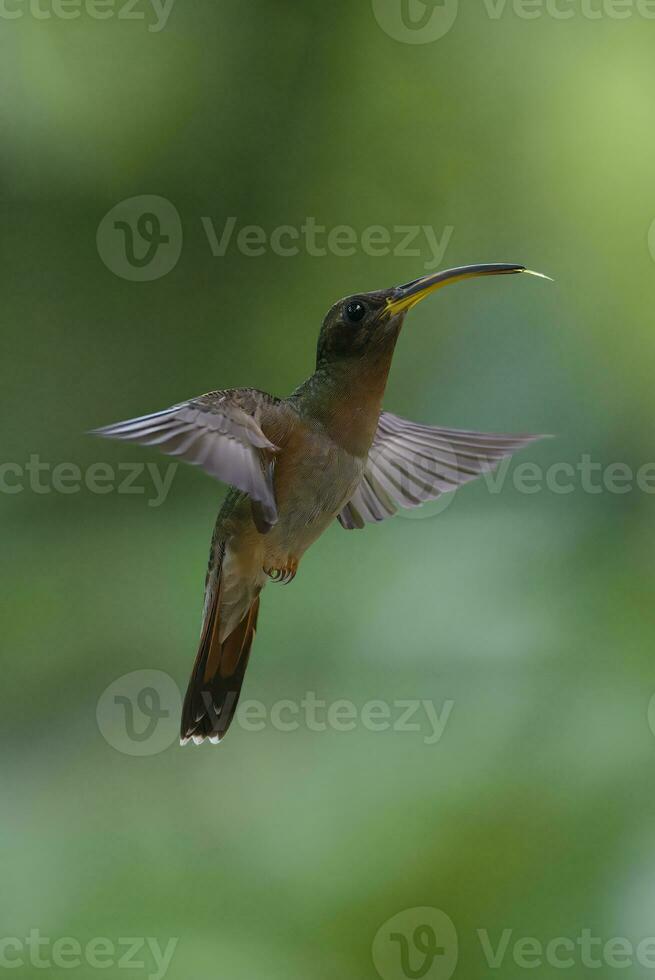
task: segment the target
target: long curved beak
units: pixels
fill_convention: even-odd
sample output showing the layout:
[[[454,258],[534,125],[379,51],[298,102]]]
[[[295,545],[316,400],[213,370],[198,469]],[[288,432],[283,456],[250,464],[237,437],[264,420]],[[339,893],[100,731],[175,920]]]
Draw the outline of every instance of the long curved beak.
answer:
[[[387,300],[387,313],[396,314],[407,311],[431,293],[446,285],[466,279],[487,276],[520,274],[524,273],[546,279],[551,278],[540,273],[534,272],[521,265],[509,264],[480,264],[453,268],[426,276],[420,278],[395,289]]]

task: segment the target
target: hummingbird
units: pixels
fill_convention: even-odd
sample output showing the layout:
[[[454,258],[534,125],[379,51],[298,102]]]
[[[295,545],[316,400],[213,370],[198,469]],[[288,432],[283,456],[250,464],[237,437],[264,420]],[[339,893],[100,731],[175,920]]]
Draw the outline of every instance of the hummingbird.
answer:
[[[541,436],[496,434],[436,427],[406,420],[381,408],[396,343],[408,312],[428,295],[449,284],[474,277],[517,274],[543,275],[516,264],[468,265],[426,275],[400,286],[350,296],[335,303],[326,314],[319,334],[314,374],[284,399],[250,387],[212,391],[160,411],[95,430],[94,435],[149,445],[199,467],[230,487],[217,518],[211,542],[199,646],[183,705],[180,744],[222,741],[234,717],[257,626],[261,592],[268,582],[291,583],[305,552],[335,520],[347,531],[389,519],[401,508],[415,508],[478,477]]]

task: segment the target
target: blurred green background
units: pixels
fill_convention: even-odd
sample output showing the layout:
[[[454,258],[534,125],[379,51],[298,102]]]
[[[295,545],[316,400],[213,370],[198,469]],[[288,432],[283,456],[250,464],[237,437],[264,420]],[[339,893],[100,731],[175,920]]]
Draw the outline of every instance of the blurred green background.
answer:
[[[586,491],[521,493],[511,478],[516,464],[592,461],[638,468],[653,460],[655,271],[647,237],[655,215],[654,22],[640,15],[587,17],[575,3],[571,19],[520,17],[510,5],[494,20],[483,3],[461,5],[453,28],[431,44],[404,43],[382,29],[370,2],[177,0],[163,29],[143,0],[144,19],[40,18],[6,0],[22,17],[0,19],[3,347],[3,510],[4,783],[2,937],[23,941],[31,929],[50,939],[178,938],[167,978],[375,978],[371,944],[381,925],[403,910],[427,906],[447,912],[459,935],[458,978],[524,977],[511,945],[521,937],[624,937],[635,943],[655,933],[655,743],[647,713],[654,689],[653,495]],[[325,702],[418,699],[454,704],[441,740],[426,745],[426,731],[285,731],[234,727],[224,745],[180,748],[170,734],[163,751],[138,757],[125,751],[125,731],[104,736],[95,716],[100,697],[117,678],[137,670],[164,671],[184,690],[195,653],[210,532],[224,489],[193,468],[180,467],[164,505],[149,507],[150,483],[143,494],[56,492],[48,482],[56,464],[169,463],[154,451],[94,440],[85,430],[166,406],[212,388],[248,385],[285,395],[311,371],[321,315],[340,296],[421,276],[431,253],[420,236],[416,256],[356,254],[245,255],[232,243],[223,258],[212,255],[201,218],[211,218],[219,235],[228,216],[267,231],[313,218],[326,228],[414,225],[453,229],[443,264],[518,260],[552,275],[556,285],[528,278],[477,281],[445,290],[412,313],[398,348],[386,400],[388,409],[421,421],[464,428],[555,433],[515,459],[500,493],[481,482],[463,489],[448,508],[348,534],[335,525],[309,553],[292,588],[267,588],[244,696],[271,705],[313,693]],[[99,223],[120,202],[142,194],[164,197],[180,214],[184,244],[176,267],[154,282],[129,281],[103,263],[95,240]],[[144,977],[156,972],[146,951],[143,967],[35,967],[24,948],[6,946],[13,975]],[[513,934],[502,969],[489,968],[478,931]],[[46,465],[41,493],[19,476],[34,454]],[[586,967],[577,951],[570,975],[615,976],[612,963]],[[405,977],[391,951],[384,980]],[[649,976],[653,970],[636,962],[624,975]],[[532,973],[562,975],[547,962]]]

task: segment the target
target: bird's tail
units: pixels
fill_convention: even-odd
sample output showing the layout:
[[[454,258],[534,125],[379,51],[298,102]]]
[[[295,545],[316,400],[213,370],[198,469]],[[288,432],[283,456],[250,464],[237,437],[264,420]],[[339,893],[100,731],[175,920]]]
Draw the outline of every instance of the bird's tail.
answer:
[[[198,745],[206,739],[216,743],[225,736],[235,713],[256,629],[259,606],[259,594],[254,598],[240,622],[227,636],[221,637],[220,616],[222,588],[222,557],[216,570],[214,580],[208,587],[207,605],[199,648],[183,706],[181,728],[181,741],[183,745],[192,739]]]

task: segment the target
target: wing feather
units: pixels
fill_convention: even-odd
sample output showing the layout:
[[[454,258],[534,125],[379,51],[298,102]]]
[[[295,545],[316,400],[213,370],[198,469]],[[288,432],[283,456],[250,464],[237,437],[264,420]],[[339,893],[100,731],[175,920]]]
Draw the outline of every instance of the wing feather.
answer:
[[[379,522],[395,514],[399,507],[414,508],[447,493],[493,469],[505,458],[543,436],[524,434],[518,435],[483,433],[422,425],[385,412],[381,415],[362,480],[348,504],[344,507],[338,518],[343,527],[350,530],[363,528],[365,523]]]
[[[271,398],[255,391],[235,389],[231,391],[215,392],[155,413],[117,423],[94,431],[95,435],[157,447],[163,452],[200,467],[216,479],[234,486],[246,493],[261,506],[265,522],[269,525],[277,523],[277,509],[273,485],[273,470],[269,461],[279,448],[266,437],[259,423],[263,401]]]

